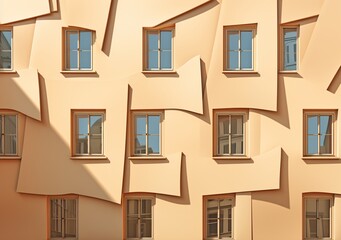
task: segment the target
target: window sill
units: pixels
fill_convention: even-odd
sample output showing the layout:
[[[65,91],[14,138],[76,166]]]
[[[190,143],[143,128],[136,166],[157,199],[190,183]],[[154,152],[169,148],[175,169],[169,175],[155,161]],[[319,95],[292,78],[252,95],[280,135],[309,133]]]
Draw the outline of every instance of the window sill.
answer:
[[[21,157],[19,156],[10,156],[6,155],[8,156],[0,156],[0,161],[3,160],[21,160]]]
[[[296,70],[291,71],[287,71],[281,70],[283,71],[279,71],[279,74],[298,74],[298,71]]]
[[[64,70],[60,72],[63,74],[97,74],[97,72],[93,70]]]
[[[341,158],[333,156],[303,156],[302,159],[305,160],[341,160]]]
[[[142,73],[145,74],[176,74],[177,72],[173,70],[143,70]]]
[[[247,156],[213,156],[213,159],[216,160],[251,160],[251,158]]]
[[[127,158],[130,160],[166,160],[167,158],[163,156],[132,156]]]
[[[260,74],[256,71],[252,70],[247,71],[249,70],[237,70],[233,71],[227,70],[222,71],[223,74]]]
[[[17,71],[13,70],[0,70],[0,74],[17,74]]]
[[[84,155],[81,155],[77,156],[71,156],[70,159],[75,160],[108,160],[108,158],[106,156],[102,155],[94,156]]]

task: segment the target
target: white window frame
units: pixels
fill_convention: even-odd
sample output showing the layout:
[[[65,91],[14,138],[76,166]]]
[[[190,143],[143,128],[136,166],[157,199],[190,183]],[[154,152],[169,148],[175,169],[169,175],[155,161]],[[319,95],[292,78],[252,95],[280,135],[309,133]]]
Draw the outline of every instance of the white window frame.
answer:
[[[125,199],[125,205],[124,214],[125,220],[124,218],[125,230],[124,234],[125,238],[123,239],[132,240],[136,240],[141,239],[146,240],[150,240],[154,238],[154,210],[155,198],[151,196],[127,196]],[[129,205],[128,204],[128,200],[138,200],[138,227],[137,232],[139,237],[137,238],[128,238],[128,209]],[[151,202],[151,237],[141,237],[141,212],[142,200],[150,200]]]
[[[323,110],[325,111],[309,111],[305,110],[304,113],[304,156],[313,156],[317,157],[332,156],[336,156],[335,150],[336,138],[336,122],[337,116],[336,111],[331,110],[329,111]],[[320,153],[320,124],[320,116],[322,116],[323,115],[330,115],[332,118],[331,141],[332,139],[331,146],[331,153],[324,154]],[[317,116],[318,118],[318,147],[318,153],[316,154],[308,154],[308,135],[309,137],[308,130],[308,116]]]
[[[0,157],[7,156],[17,156],[18,154],[18,114],[12,113],[0,113],[1,121],[2,124],[1,129],[1,140],[2,144],[1,148],[2,148],[4,153],[0,153]],[[15,131],[16,142],[15,149],[16,149],[15,153],[5,153],[5,135],[6,137],[5,130],[5,116],[15,116],[16,120],[16,133]]]
[[[13,62],[14,64],[13,57],[13,31],[12,29],[4,28],[5,29],[0,29],[0,32],[6,31],[10,31],[11,33],[11,50],[2,50],[0,47],[0,53],[3,52],[10,52],[11,54],[11,68],[0,68],[0,71],[9,71],[13,70]]]
[[[145,29],[145,55],[145,64],[144,70],[147,71],[172,71],[174,68],[174,27],[170,28],[154,29]],[[171,46],[172,47],[171,52],[172,59],[171,64],[171,68],[161,68],[161,32],[164,31],[169,31],[172,33]],[[148,45],[148,35],[153,32],[158,34],[158,67],[156,68],[149,68],[149,50],[150,52]]]
[[[65,43],[64,52],[65,56],[64,63],[64,67],[66,71],[92,71],[93,69],[93,36],[94,32],[90,30],[72,29],[65,29],[65,34],[64,45]],[[80,65],[80,51],[81,53],[80,44],[81,39],[80,37],[80,33],[82,32],[87,32],[91,33],[91,46],[90,53],[91,51],[90,57],[90,61],[91,65],[90,68],[81,68]],[[67,67],[67,63],[70,62],[70,54],[68,54],[68,51],[70,51],[69,46],[70,39],[68,39],[68,32],[73,32],[78,33],[77,52],[77,59],[78,67],[76,68],[69,68]]]
[[[246,112],[220,111],[216,111],[215,113],[214,128],[214,156],[231,157],[243,157],[247,156],[247,127],[248,113]],[[230,121],[229,122],[229,131],[228,135],[231,136],[231,117],[234,116],[242,116],[243,118],[243,153],[239,154],[233,154],[231,153],[232,145],[232,139],[233,138],[229,137],[229,154],[219,154],[219,116],[229,116]]]
[[[81,111],[73,110],[72,114],[73,120],[73,141],[72,139],[73,145],[73,156],[103,156],[104,154],[104,127],[105,115],[105,111]],[[93,116],[97,116],[100,115],[102,116],[101,131],[102,129],[101,138],[101,142],[102,144],[101,149],[101,153],[99,154],[95,153],[91,153],[90,134],[90,117]],[[76,148],[77,138],[78,134],[77,129],[78,124],[77,119],[78,116],[87,116],[88,118],[88,129],[87,133],[88,137],[87,142],[88,149],[88,153],[80,154],[82,153],[77,153],[77,146]]]
[[[300,51],[299,44],[299,26],[293,26],[289,25],[291,26],[282,26],[282,28],[281,35],[282,33],[281,40],[282,42],[281,47],[282,45],[281,54],[281,71],[284,72],[297,72],[299,68],[299,49]],[[285,44],[285,38],[284,40],[286,30],[295,30],[297,34],[296,41],[296,69],[292,70],[286,70],[285,67],[285,57],[286,53]]]
[[[220,236],[220,218],[219,213],[220,207],[218,202],[218,207],[217,226],[217,237],[209,237],[208,234],[208,220],[209,220],[207,216],[208,209],[207,209],[209,200],[214,200],[219,201],[220,200],[227,199],[232,200],[231,213],[231,237],[226,238],[222,238],[228,240],[233,240],[234,238],[234,212],[235,200],[235,196],[234,196],[230,194],[225,194],[227,195],[221,195],[205,196],[203,197],[204,205],[204,215],[203,213],[204,221],[204,239],[207,240],[212,240],[221,239]]]
[[[50,213],[49,220],[49,239],[59,240],[64,239],[74,240],[78,239],[78,214],[79,210],[78,197],[74,196],[65,196],[61,197],[50,197],[48,198],[49,202],[49,215]],[[62,237],[52,237],[51,235],[52,227],[51,229],[52,219],[52,212],[51,214],[52,208],[52,201],[55,200],[61,200],[63,205],[62,208],[65,209],[65,200],[74,200],[76,204],[76,210],[75,208],[76,214],[75,212],[76,220],[76,237],[66,237],[65,234],[65,223],[66,225],[65,216],[65,212],[62,212],[62,216],[58,216],[56,219],[62,221],[61,227],[62,225]]]
[[[132,140],[132,156],[142,156],[140,157],[147,156],[162,156],[162,131],[163,113],[161,112],[134,112],[133,115],[133,123],[132,130],[133,128],[132,135],[133,135]],[[149,149],[148,140],[149,133],[148,132],[148,116],[158,116],[160,117],[159,128],[159,153],[149,153],[148,150]],[[138,116],[142,116],[146,117],[146,126],[145,130],[146,142],[146,150],[145,148],[146,153],[145,154],[141,153],[141,154],[136,153],[135,149],[136,147],[135,138],[136,140],[136,117]]]
[[[248,27],[244,26],[237,27],[237,26],[232,27],[228,26],[224,26],[224,39],[225,37],[224,43],[224,47],[225,51],[224,56],[224,71],[242,71],[240,72],[247,71],[254,71],[255,69],[255,42],[256,30],[256,26],[250,25]],[[252,56],[252,60],[251,58],[252,63],[252,67],[250,68],[241,69],[241,32],[248,32],[251,31],[252,33],[252,51],[251,49]],[[238,47],[238,68],[235,69],[229,68],[229,54],[230,50],[228,44],[229,40],[228,37],[230,32],[238,32],[239,36]]]
[[[304,240],[331,240],[333,235],[333,198],[334,198],[332,194],[305,194],[307,195],[303,195],[303,203],[304,207],[303,208],[303,220],[304,218],[303,225],[303,236]],[[309,237],[307,236],[307,232],[306,225],[307,227],[306,208],[306,203],[307,199],[313,199],[317,201],[321,199],[329,199],[330,204],[329,213],[329,230],[330,236],[328,237],[317,238],[313,237]],[[318,216],[315,220],[319,220]],[[318,213],[318,208],[317,211]]]

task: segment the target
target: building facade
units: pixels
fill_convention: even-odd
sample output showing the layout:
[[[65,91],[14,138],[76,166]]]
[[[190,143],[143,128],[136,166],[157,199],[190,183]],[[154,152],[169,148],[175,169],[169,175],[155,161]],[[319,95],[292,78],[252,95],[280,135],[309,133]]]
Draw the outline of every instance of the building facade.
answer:
[[[340,0],[256,0],[190,0],[184,1],[82,0],[0,0],[0,209],[0,239],[26,239],[30,240],[57,239],[102,240],[137,239],[174,240],[221,239],[250,240],[341,239],[341,181],[340,135],[338,110],[341,106],[340,75],[341,30]]]

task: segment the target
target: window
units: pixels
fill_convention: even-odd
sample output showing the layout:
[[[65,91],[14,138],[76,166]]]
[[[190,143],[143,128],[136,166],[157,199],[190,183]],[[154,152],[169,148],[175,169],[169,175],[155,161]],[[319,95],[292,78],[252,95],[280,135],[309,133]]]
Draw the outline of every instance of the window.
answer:
[[[305,112],[305,155],[316,155],[320,156],[327,155],[334,155],[334,139],[335,141],[334,132],[334,124],[336,117],[336,113],[334,112],[322,111],[324,112]]]
[[[77,239],[77,199],[71,198],[51,198],[50,201],[50,239],[63,239],[65,238],[70,239]]]
[[[224,59],[225,65],[224,70],[231,71],[250,71],[254,70],[254,44],[255,26],[245,27],[240,28],[230,27],[225,27],[225,52],[226,50],[225,57],[225,61]]]
[[[92,31],[80,30],[73,30],[69,29],[65,31],[65,70],[92,70]]]
[[[297,49],[298,29],[296,28],[283,28],[283,70],[286,71],[296,71],[297,69]]]
[[[1,134],[0,145],[0,156],[3,155],[17,155],[17,115],[11,114],[0,114],[0,128]]]
[[[149,71],[158,70],[173,70],[173,29],[165,29],[161,30],[145,30],[145,40],[146,44],[145,49],[146,52],[145,57],[145,65],[144,70],[151,70]]]
[[[204,234],[204,239],[233,239],[233,212],[234,200],[233,196],[224,195],[226,196],[214,196],[204,197],[204,227],[205,225]]]
[[[0,70],[11,70],[12,68],[12,30],[0,30]]]
[[[153,236],[153,212],[152,214],[153,198],[143,197],[141,198],[130,198],[126,199],[126,210],[125,214],[126,234],[126,239],[151,239]]]
[[[308,196],[304,197],[304,239],[331,239],[331,218],[332,200],[332,196],[324,195],[326,196]]]
[[[73,112],[74,122],[74,155],[103,155],[103,132],[104,112],[78,112]]]
[[[162,117],[161,113],[134,113],[134,155],[160,155],[161,153],[160,147],[161,143],[161,117]]]
[[[216,112],[215,115],[215,147],[215,156],[246,156],[245,145],[245,133],[246,113],[230,112]]]

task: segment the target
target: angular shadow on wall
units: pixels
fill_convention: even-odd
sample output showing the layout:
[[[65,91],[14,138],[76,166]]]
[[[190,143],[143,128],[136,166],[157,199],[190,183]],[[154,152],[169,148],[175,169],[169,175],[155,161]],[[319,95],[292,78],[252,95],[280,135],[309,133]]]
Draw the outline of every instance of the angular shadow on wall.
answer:
[[[50,125],[49,112],[47,96],[45,81],[45,80],[42,75],[38,72],[39,85],[40,97],[41,116],[41,123],[45,125]]]
[[[187,168],[186,161],[186,155],[184,154],[182,154],[181,165],[181,175],[180,180],[181,184],[180,189],[181,195],[180,197],[165,195],[161,194],[157,194],[158,198],[162,199],[162,200],[177,204],[184,205],[190,205],[190,198],[188,182]]]
[[[277,101],[277,112],[274,112],[262,110],[255,110],[255,112],[260,112],[258,113],[268,117],[282,125],[287,128],[290,129],[290,124],[288,108],[286,92],[285,88],[285,84],[283,76],[279,76],[278,79],[278,85],[277,90],[278,88]]]
[[[336,73],[330,84],[327,89],[330,92],[335,94],[339,87],[341,83],[341,65],[340,67]]]
[[[110,55],[112,41],[115,23],[115,21],[117,6],[118,0],[112,0],[110,6],[109,14],[108,16],[107,23],[105,31],[104,39],[102,47],[102,51],[108,56]]]
[[[289,187],[289,158],[288,156],[282,148],[281,154],[280,185],[280,189],[278,190],[261,191],[252,193],[252,199],[261,201],[268,202],[279,205],[288,209],[290,209]]]

